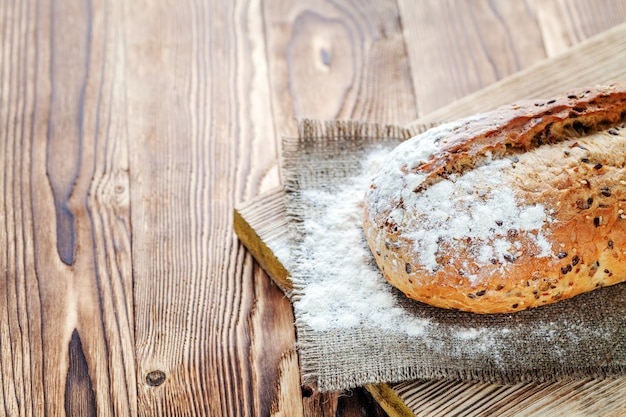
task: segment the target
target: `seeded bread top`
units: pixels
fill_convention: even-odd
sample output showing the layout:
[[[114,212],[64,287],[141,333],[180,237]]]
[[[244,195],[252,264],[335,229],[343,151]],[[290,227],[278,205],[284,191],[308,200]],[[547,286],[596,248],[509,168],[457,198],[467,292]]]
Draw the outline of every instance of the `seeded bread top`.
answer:
[[[364,222],[370,246],[386,278],[409,296],[440,306],[486,312],[511,311],[551,302],[593,289],[598,282],[589,279],[572,284],[570,280],[575,274],[590,274],[594,269],[609,241],[615,250],[616,242],[626,231],[620,221],[620,198],[626,198],[624,159],[626,140],[620,127],[626,116],[626,84],[580,90],[552,100],[523,102],[441,126],[403,143],[391,153],[366,193]],[[559,281],[547,298],[536,297],[546,281]],[[622,267],[614,266],[601,281],[601,285],[617,282],[613,269]],[[562,278],[574,268],[579,271]],[[572,228],[586,231],[572,234]],[[510,301],[513,294],[519,299]]]

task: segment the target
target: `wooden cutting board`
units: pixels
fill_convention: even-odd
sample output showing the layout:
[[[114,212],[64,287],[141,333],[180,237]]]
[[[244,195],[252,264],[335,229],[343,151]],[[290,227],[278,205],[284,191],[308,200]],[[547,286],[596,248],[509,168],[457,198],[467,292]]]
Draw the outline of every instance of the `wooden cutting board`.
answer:
[[[584,380],[508,385],[454,381],[409,381],[398,384],[379,384],[366,387],[391,417],[422,415],[460,414],[465,415],[491,415],[532,416],[536,415],[567,416],[615,416],[626,415],[626,378],[603,380]],[[626,24],[622,24],[571,49],[565,53],[520,72],[430,114],[413,123],[428,123],[452,120],[526,98],[547,98],[573,87],[607,83],[626,79]],[[276,249],[288,247],[287,229],[288,225],[282,189],[276,189],[236,207],[234,215],[234,228],[241,241],[282,290],[288,294],[292,285],[289,276],[289,272]]]

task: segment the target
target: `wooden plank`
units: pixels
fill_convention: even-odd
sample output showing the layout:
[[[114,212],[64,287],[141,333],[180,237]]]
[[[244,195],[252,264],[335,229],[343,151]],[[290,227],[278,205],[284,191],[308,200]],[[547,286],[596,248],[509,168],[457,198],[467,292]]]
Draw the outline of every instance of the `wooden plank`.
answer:
[[[293,135],[297,133],[295,119],[308,117],[319,119],[356,119],[389,123],[406,123],[417,117],[410,70],[400,22],[400,14],[395,0],[350,2],[304,1],[281,0],[262,3],[266,29],[268,58],[276,132],[280,135]]]
[[[420,117],[535,63],[545,58],[541,34],[533,9],[521,1],[496,1],[482,0],[470,2],[459,0],[426,0],[420,1],[398,0],[403,20],[404,34],[410,59]]]
[[[9,395],[2,400],[8,415],[137,415],[134,348],[129,196],[129,179],[123,43],[120,27],[120,3],[89,2],[72,2],[34,5],[26,2],[3,4],[3,50],[2,109],[7,111],[2,117],[3,190],[3,230],[2,249],[6,280],[0,288],[6,298],[2,340],[3,386]]]
[[[583,41],[599,34],[626,21],[626,2],[622,0],[553,0],[549,1],[541,0],[531,0],[530,4],[537,19],[547,56],[554,57]]]
[[[463,98],[506,77],[540,62],[546,57],[553,57],[584,40],[626,21],[626,3],[622,0],[574,0],[496,1],[482,0],[471,2],[460,0],[426,0],[420,1],[398,0],[403,21],[404,35],[409,55],[420,117],[426,116],[455,100]],[[543,91],[539,88],[530,91]]]
[[[115,3],[105,9],[99,0],[88,3],[72,1],[56,3],[24,2],[3,2],[0,11],[1,42],[0,49],[0,182],[2,189],[0,196],[0,265],[4,278],[0,283],[0,373],[2,390],[0,412],[6,415],[137,415],[134,347],[128,167],[122,40],[115,23],[121,12]]]
[[[284,210],[282,187],[279,187],[266,193],[260,195],[236,207],[234,211],[234,230],[242,244],[246,247],[264,270],[271,276],[273,280],[285,294],[289,294],[293,288],[293,284],[290,279],[288,270],[279,259],[285,260],[289,258],[288,231],[288,220],[286,215],[275,220],[274,216],[267,216],[267,211],[272,212]],[[271,243],[273,247],[268,247],[266,243]]]
[[[521,95],[528,85],[541,80],[551,71],[550,66],[555,64],[561,71],[560,78],[564,76],[562,63],[575,57],[584,61],[592,59],[598,64],[588,71],[575,75],[576,80],[589,81],[600,78],[618,78],[626,76],[626,66],[621,64],[624,60],[624,54],[616,54],[607,52],[621,49],[616,48],[626,37],[626,24],[572,49],[555,59],[525,71],[523,80],[516,75],[503,80],[502,84],[507,85],[510,91]],[[565,382],[561,389],[577,393],[560,404],[559,410],[574,412],[584,404],[601,401],[608,392],[614,398],[626,398],[625,388],[620,379],[615,382],[610,380],[592,381],[583,389],[578,390],[579,381]],[[254,218],[263,219],[264,226],[263,230],[272,231],[272,236],[264,240],[266,248],[289,246],[287,242],[279,241],[286,238],[286,234],[277,233],[286,218],[286,211],[283,205],[275,204],[266,206],[265,214],[262,207],[251,204],[238,212],[242,220],[247,221],[246,216],[250,213],[254,213]],[[534,389],[532,384],[515,387],[488,384],[475,391],[476,395],[467,398],[465,406],[480,409],[480,404],[489,403],[491,412],[510,403],[519,391],[526,391]],[[412,401],[410,396],[401,393],[395,386],[390,386],[402,402],[412,406],[412,411],[430,412],[439,407],[431,394],[451,391],[460,392],[468,389],[462,382],[445,381],[451,385],[442,390],[424,391],[419,387],[422,382],[416,381],[416,391],[407,390],[415,395],[422,396],[424,401]],[[474,94],[481,100],[482,104],[495,106],[501,104],[500,89],[488,88]],[[391,396],[383,400],[388,406],[386,410],[391,416],[404,416],[406,411],[401,407],[392,407],[396,400]],[[536,395],[528,399],[520,400],[515,410],[527,409],[537,402],[537,398],[543,398],[541,386]],[[453,103],[439,112],[443,120],[451,119],[458,113],[457,104]],[[273,196],[264,196],[263,200],[276,202],[280,201],[278,189]],[[622,410],[622,402],[612,402],[614,409],[603,409],[607,411]],[[374,394],[381,394],[380,388],[369,387]],[[428,409],[417,409],[416,403],[425,404]],[[456,406],[442,402],[441,406],[447,409]],[[533,413],[540,416],[542,407],[537,407]],[[272,227],[268,219],[272,219],[277,228]],[[269,257],[269,253],[261,251],[261,256]],[[249,224],[250,228],[258,232],[254,224]],[[518,87],[523,91],[515,91],[516,79]],[[263,233],[257,235],[263,240]],[[417,122],[422,122],[427,118],[422,118]],[[471,97],[467,102],[472,103]]]
[[[303,415],[302,398],[298,381],[293,320],[289,303],[233,236],[232,206],[252,196],[279,179],[267,179],[277,159],[277,146],[273,129],[262,17],[259,1],[202,2],[165,0],[124,2],[126,7],[128,115],[130,119],[132,190],[133,258],[138,388],[138,408],[142,415]]]
[[[30,158],[21,159],[22,148],[29,148],[32,141],[32,116],[35,106],[35,92],[33,86],[36,75],[32,68],[36,68],[35,52],[37,41],[34,29],[38,18],[29,8],[33,5],[24,2],[0,8],[0,26],[2,30],[0,41],[0,158],[0,182],[2,189],[0,193],[0,269],[4,274],[0,283],[0,377],[3,388],[0,392],[0,402],[3,406],[5,414],[17,414],[29,397],[34,401],[27,409],[33,415],[43,415],[46,408],[41,374],[44,370],[42,315],[47,306],[42,306],[39,294],[39,281],[36,274],[32,226],[33,222],[31,197],[23,191],[31,188],[29,173],[31,162]],[[22,27],[24,37],[10,36]],[[50,374],[65,379],[61,372]],[[21,114],[22,109],[28,110],[29,116]]]
[[[413,82],[396,1],[293,3],[237,0],[233,2],[93,1],[36,2],[30,0],[0,3],[0,220],[0,266],[6,278],[0,283],[0,414],[15,415],[199,415],[377,415],[382,412],[362,392],[323,395],[299,386],[290,303],[232,238],[232,206],[278,184],[276,135],[294,133],[293,117],[350,118],[401,123],[417,117]],[[582,2],[558,2],[555,10],[565,10],[575,18],[561,44],[587,36],[589,26],[583,17],[589,11]],[[615,20],[621,11],[618,1],[614,4],[600,20]],[[327,89],[314,89],[316,79]]]
[[[452,381],[418,381],[392,385],[393,392],[417,415],[431,415],[498,416],[506,417],[527,416],[553,416],[557,417],[586,416],[618,417],[626,414],[626,377],[617,379],[599,380],[590,379],[577,381],[564,381],[507,385],[467,383],[460,383]]]
[[[407,404],[405,398],[400,397],[396,391],[388,384],[380,383],[382,384],[371,384],[365,387],[373,397],[381,406],[385,410],[389,416],[396,417],[410,417],[414,415],[412,411]]]

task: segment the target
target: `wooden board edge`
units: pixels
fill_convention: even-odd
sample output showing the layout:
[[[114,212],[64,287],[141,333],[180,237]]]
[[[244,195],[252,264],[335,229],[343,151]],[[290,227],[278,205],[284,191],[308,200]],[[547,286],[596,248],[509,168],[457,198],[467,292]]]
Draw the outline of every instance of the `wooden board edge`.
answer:
[[[374,399],[389,416],[390,417],[415,417],[415,415],[409,408],[402,399],[389,385],[382,383],[378,384],[370,384],[365,386],[365,389],[371,394]]]
[[[289,296],[293,288],[293,284],[289,278],[290,276],[289,272],[272,251],[248,220],[246,213],[246,209],[257,204],[259,200],[267,197],[276,192],[276,190],[261,194],[256,198],[234,208],[233,219],[233,225],[234,231],[240,241],[252,255],[253,257],[282,291]]]

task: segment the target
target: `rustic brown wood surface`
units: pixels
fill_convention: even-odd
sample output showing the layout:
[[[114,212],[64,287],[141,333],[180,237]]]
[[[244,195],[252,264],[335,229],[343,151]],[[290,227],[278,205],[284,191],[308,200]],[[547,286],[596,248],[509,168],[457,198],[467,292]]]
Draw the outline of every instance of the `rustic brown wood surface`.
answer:
[[[327,394],[300,385],[291,305],[233,235],[233,207],[279,184],[279,136],[295,134],[295,117],[350,118],[401,124],[430,113],[448,103],[626,20],[626,1],[452,1],[406,0],[352,1],[236,0],[232,1],[0,0],[0,269],[5,274],[0,284],[0,416],[141,416],[164,415],[381,416],[385,413],[365,390]]]

